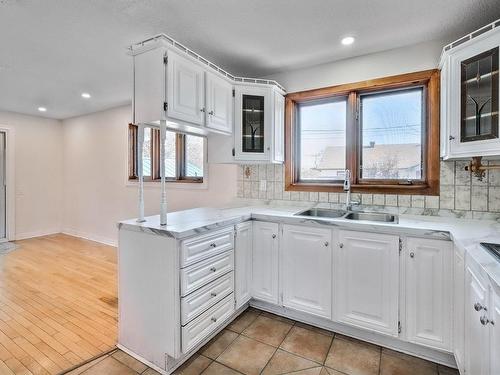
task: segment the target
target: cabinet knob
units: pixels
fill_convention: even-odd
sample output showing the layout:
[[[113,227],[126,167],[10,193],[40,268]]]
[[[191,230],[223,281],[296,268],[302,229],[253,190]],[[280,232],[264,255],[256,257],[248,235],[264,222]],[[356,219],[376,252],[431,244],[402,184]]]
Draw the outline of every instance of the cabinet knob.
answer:
[[[273,234],[272,237],[274,240],[276,238],[276,234]]]
[[[217,269],[215,267],[211,267],[210,270],[210,271],[215,272],[216,272]]]
[[[487,311],[487,308],[480,303],[478,302],[477,302],[473,305],[475,311],[479,311],[483,310]]]
[[[217,320],[217,318],[213,317],[211,319],[212,322],[216,322]]]
[[[325,247],[328,247],[329,246],[329,242],[327,241],[325,241],[324,244]]]
[[[214,111],[210,111],[209,114],[210,115],[214,115],[215,114]]]
[[[204,112],[207,110],[205,108],[201,108],[200,111],[200,112]]]
[[[455,139],[455,137],[451,135],[450,134],[449,139],[450,141]]]
[[[216,297],[217,295],[217,293],[213,292],[211,294],[212,297]]]
[[[480,321],[482,325],[488,325],[486,324],[490,323],[489,319],[485,316],[484,315],[480,317]]]
[[[414,258],[415,255],[414,252],[410,252],[410,257],[413,258]]]
[[[339,243],[339,247],[342,248],[344,247],[344,244],[343,243]]]
[[[210,247],[215,248],[217,246],[216,243],[212,243],[211,242]]]

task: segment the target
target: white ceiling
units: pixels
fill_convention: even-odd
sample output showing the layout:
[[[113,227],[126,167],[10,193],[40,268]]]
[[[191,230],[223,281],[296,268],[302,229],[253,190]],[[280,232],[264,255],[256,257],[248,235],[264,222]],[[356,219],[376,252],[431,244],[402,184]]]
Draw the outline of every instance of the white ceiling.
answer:
[[[245,0],[0,0],[0,109],[61,119],[105,109],[129,102],[131,97],[131,58],[126,55],[126,45],[159,33],[165,33],[236,75],[256,77],[435,39],[450,41],[500,17],[500,0]],[[353,35],[357,39],[354,45],[347,47],[340,44],[340,39],[346,35]],[[92,94],[91,100],[84,100],[79,96],[84,91]],[[37,111],[38,106],[46,106],[48,110],[44,115]]]

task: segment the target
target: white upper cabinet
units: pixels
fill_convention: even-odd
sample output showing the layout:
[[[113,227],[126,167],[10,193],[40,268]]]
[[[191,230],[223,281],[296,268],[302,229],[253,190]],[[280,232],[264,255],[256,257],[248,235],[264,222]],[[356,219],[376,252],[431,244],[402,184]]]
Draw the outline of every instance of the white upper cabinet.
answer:
[[[202,67],[187,58],[170,50],[168,51],[167,74],[167,101],[168,105],[167,114],[169,118],[176,119],[199,125],[204,125],[206,109],[205,105],[204,84],[204,71]]]
[[[283,239],[280,260],[282,278],[283,306],[302,311],[326,318],[331,319],[332,297],[332,230],[323,228],[314,228],[303,226],[285,225],[283,231]]]
[[[446,46],[441,61],[441,156],[445,159],[453,159],[468,158],[476,156],[500,156],[499,107],[499,61],[500,29],[496,28],[473,37],[466,41]]]
[[[206,74],[206,127],[212,129],[226,133],[232,133],[233,117],[233,88],[232,84],[223,78],[207,71]]]
[[[334,320],[344,323],[375,331],[387,335],[398,337],[399,285],[399,236],[340,230],[339,232],[337,248],[335,252],[334,269]]]
[[[250,300],[251,296],[250,287],[251,289],[252,257],[252,221],[239,224],[236,226],[235,249],[235,289],[236,309],[242,306]]]
[[[408,238],[406,256],[406,317],[407,337],[408,341],[434,348],[451,351],[452,307],[452,263],[453,255],[452,242],[439,240],[415,238]]]
[[[274,90],[273,97],[274,95],[274,116],[273,127],[274,135],[272,145],[272,158],[275,163],[284,162],[285,149],[284,132],[284,122],[285,104],[285,100],[284,96]]]

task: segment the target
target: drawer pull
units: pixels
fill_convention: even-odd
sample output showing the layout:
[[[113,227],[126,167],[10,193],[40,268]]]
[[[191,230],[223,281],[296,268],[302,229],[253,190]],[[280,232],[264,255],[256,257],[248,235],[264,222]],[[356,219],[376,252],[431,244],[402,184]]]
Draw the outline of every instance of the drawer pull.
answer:
[[[215,272],[218,270],[214,267],[212,267],[211,266],[210,271]]]
[[[480,319],[480,323],[483,325],[488,325],[486,324],[490,323],[489,319],[485,316],[481,316]]]
[[[475,311],[479,311],[483,310],[487,311],[486,307],[485,307],[478,302],[477,301],[474,305],[474,309]]]
[[[217,320],[217,318],[213,317],[212,316],[211,321],[215,323]]]
[[[214,248],[218,245],[216,243],[212,243],[211,242],[210,247]]]
[[[211,294],[212,297],[216,297],[217,295],[217,293],[213,292]]]

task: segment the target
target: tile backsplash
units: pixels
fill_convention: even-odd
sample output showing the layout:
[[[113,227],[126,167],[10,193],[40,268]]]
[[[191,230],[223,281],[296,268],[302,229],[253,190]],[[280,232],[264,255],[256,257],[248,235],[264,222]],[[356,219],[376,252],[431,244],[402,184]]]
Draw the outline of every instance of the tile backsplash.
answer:
[[[352,194],[352,200],[360,200],[363,206],[382,208],[401,213],[493,219],[500,218],[500,170],[493,170],[487,171],[483,181],[479,181],[464,169],[469,161],[448,161],[441,162],[440,175],[440,196],[372,194]],[[284,169],[283,165],[266,164],[268,165],[242,165],[238,167],[237,194],[239,198],[264,200],[269,201],[296,201],[316,203],[329,203],[333,205],[339,205],[345,203],[345,193],[303,192],[290,192],[284,190]],[[490,161],[489,164],[500,164],[500,161]]]

